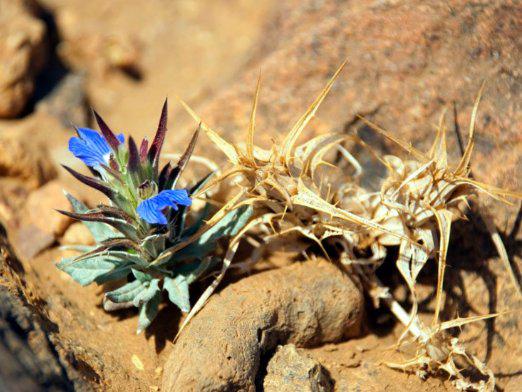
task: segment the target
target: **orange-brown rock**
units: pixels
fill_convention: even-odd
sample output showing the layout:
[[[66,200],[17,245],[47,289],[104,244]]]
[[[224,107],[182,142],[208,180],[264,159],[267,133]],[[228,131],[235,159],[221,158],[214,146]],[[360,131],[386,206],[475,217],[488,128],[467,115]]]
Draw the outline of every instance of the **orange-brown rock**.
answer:
[[[173,348],[165,365],[162,390],[167,391],[237,390],[254,391],[257,373],[261,370],[261,357],[271,352],[280,344],[292,343],[299,347],[319,345],[328,342],[334,342],[359,334],[363,312],[363,295],[351,279],[330,262],[320,260],[294,264],[290,266],[257,274],[230,285],[212,297],[200,313],[190,322]]]
[[[469,1],[373,1],[351,2],[332,0],[292,0],[278,3],[255,54],[242,73],[211,99],[195,109],[202,119],[230,140],[244,141],[257,79],[261,71],[261,88],[258,107],[256,141],[267,146],[272,138],[280,140],[309,106],[341,63],[347,59],[347,64],[308,130],[310,132],[328,131],[349,132],[358,130],[360,136],[379,150],[398,152],[397,148],[377,135],[357,119],[362,114],[404,140],[426,149],[434,138],[434,127],[444,109],[448,109],[447,118],[450,158],[457,159],[459,155],[456,135],[453,129],[453,105],[455,101],[460,127],[466,136],[472,107],[483,80],[487,81],[477,119],[477,143],[472,162],[476,177],[481,180],[512,189],[520,189],[521,155],[514,152],[521,139],[522,120],[520,79],[522,58],[522,41],[519,37],[522,8],[516,1],[493,1],[479,5]],[[201,138],[200,149],[210,144],[206,138]],[[368,171],[374,170],[370,165],[365,165]]]
[[[71,207],[63,192],[63,185],[59,182],[55,180],[48,183],[30,194],[27,200],[25,208],[29,223],[37,227],[44,232],[59,236],[63,234],[67,228],[72,223],[72,219],[57,212],[56,210],[60,210],[71,211]]]
[[[94,245],[94,239],[92,235],[88,229],[84,224],[80,222],[76,222],[71,225],[66,231],[61,240],[62,245]]]
[[[34,78],[43,66],[47,58],[46,29],[45,24],[35,16],[36,7],[32,1],[16,0],[0,0],[0,118],[10,118],[15,117],[21,113],[32,96],[34,89]]]
[[[0,134],[0,177],[8,177],[23,183],[24,187],[30,190],[34,189],[44,184],[57,176],[57,172],[46,147],[40,143],[36,142],[31,138],[15,132],[11,133],[4,132]]]

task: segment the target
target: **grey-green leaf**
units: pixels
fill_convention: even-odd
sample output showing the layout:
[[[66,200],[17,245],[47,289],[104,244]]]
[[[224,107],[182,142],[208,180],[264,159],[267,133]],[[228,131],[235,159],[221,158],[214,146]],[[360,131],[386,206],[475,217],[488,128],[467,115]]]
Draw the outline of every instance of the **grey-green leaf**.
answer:
[[[126,278],[127,276],[131,271],[131,264],[120,264],[111,271],[100,276],[95,279],[95,283],[101,284],[116,280],[118,280]]]
[[[236,235],[249,221],[253,214],[253,206],[243,206],[228,213],[216,224],[202,235],[193,243],[182,249],[165,262],[166,263],[182,260],[193,257],[202,258],[212,251],[215,247],[217,240],[223,237]]]
[[[198,260],[188,264],[184,264],[176,268],[173,272],[175,274],[179,274],[184,276],[189,284],[190,284],[197,280],[201,275],[204,272],[209,268],[212,262],[211,258],[206,257],[200,261]]]
[[[132,272],[136,279],[144,283],[150,282],[153,278],[152,276],[146,273],[133,268],[132,271]]]
[[[156,292],[156,294],[147,302],[142,304],[140,307],[138,322],[138,327],[137,332],[138,334],[145,330],[152,322],[156,316],[158,312],[159,304],[161,300],[160,292]]]
[[[115,290],[106,293],[105,296],[110,300],[117,303],[121,303],[133,301],[137,294],[141,292],[146,288],[143,283],[138,280],[130,282]]]
[[[121,265],[117,260],[113,260],[106,257],[95,257],[78,261],[71,258],[64,259],[57,263],[57,267],[71,276],[77,282],[84,286],[90,284],[98,278],[114,270]]]
[[[141,244],[141,247],[150,255],[152,259],[156,258],[165,248],[165,235],[159,234],[161,235],[152,235],[145,238]]]
[[[145,303],[150,301],[154,297],[159,290],[160,292],[159,285],[159,279],[154,279],[147,283],[143,283],[147,287],[135,296],[133,300],[133,304],[138,307]]]
[[[149,266],[149,263],[141,256],[139,254],[133,253],[126,251],[108,251],[107,254],[112,257],[116,258],[124,262],[146,268]]]
[[[184,312],[190,312],[189,289],[189,283],[184,275],[179,275],[174,278],[165,277],[164,280],[163,287],[168,293],[169,300],[177,306]]]

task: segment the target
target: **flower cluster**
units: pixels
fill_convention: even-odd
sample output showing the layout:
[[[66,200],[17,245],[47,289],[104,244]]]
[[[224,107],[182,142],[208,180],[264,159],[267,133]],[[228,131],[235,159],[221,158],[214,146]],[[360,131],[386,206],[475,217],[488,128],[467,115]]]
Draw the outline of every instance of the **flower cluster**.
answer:
[[[209,208],[187,219],[192,201],[190,197],[204,185],[212,173],[199,180],[191,189],[176,189],[180,177],[190,159],[198,137],[198,129],[176,165],[166,164],[160,169],[160,156],[167,129],[167,103],[165,101],[156,134],[151,144],[145,139],[138,146],[131,136],[126,145],[124,135],[116,135],[95,111],[94,115],[101,132],[85,128],[77,128],[77,136],[70,139],[69,150],[87,166],[93,176],[83,175],[67,166],[63,167],[79,181],[101,192],[108,197],[111,203],[91,209],[67,193],[75,212],[59,211],[63,214],[84,222],[92,233],[97,243],[92,247],[74,247],[83,252],[80,256],[63,259],[57,266],[82,285],[112,281],[124,281],[123,286],[104,294],[104,308],[108,311],[134,306],[140,309],[138,332],[150,325],[158,310],[163,290],[167,292],[169,300],[186,313],[190,310],[188,286],[206,270],[210,263],[209,253],[215,249],[216,239],[224,235],[233,235],[238,229],[229,227],[244,210],[231,211],[227,218],[209,225],[204,222]]]
[[[114,134],[99,115],[95,111],[95,116],[102,134],[90,129],[84,128],[77,129],[78,137],[72,137],[69,142],[69,150],[95,173],[102,181],[97,181],[98,188],[111,198],[116,192],[127,197],[116,197],[114,201],[118,207],[127,212],[137,221],[142,220],[149,224],[167,225],[166,209],[171,208],[178,211],[178,205],[185,206],[191,206],[191,200],[186,189],[173,189],[194,146],[195,137],[189,148],[185,159],[175,171],[168,164],[158,173],[159,158],[166,132],[167,110],[167,103],[165,103],[156,135],[149,150],[147,139],[143,139],[139,149],[131,136],[127,148],[124,143],[124,136]],[[78,179],[92,186],[93,178],[87,178],[67,167],[65,168]]]

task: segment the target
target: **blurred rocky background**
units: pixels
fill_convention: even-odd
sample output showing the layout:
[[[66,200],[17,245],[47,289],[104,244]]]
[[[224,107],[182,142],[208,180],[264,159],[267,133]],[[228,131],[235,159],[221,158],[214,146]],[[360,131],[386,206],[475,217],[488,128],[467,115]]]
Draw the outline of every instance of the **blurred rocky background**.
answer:
[[[58,244],[89,243],[91,239],[81,227],[53,211],[68,208],[61,189],[72,189],[90,204],[98,199],[65,176],[59,162],[80,169],[66,149],[75,126],[93,126],[89,108],[94,107],[114,129],[141,137],[153,133],[164,97],[171,99],[168,151],[179,152],[196,125],[175,101],[178,97],[188,102],[210,125],[234,141],[244,138],[256,81],[262,75],[257,131],[258,142],[266,145],[288,130],[343,61],[348,63],[308,131],[356,132],[382,152],[397,152],[395,148],[364,126],[357,116],[362,115],[422,149],[429,146],[441,113],[446,110],[451,159],[459,156],[457,128],[466,136],[473,102],[484,80],[485,89],[477,120],[477,144],[472,166],[476,179],[510,189],[521,189],[522,155],[522,6],[519,1],[419,0],[267,0],[0,0],[0,221],[7,231],[1,231],[0,288],[0,362],[13,364],[0,369],[0,389],[14,390],[157,390],[179,317],[174,310],[166,307],[147,336],[134,336],[135,314],[106,315],[100,307],[99,288],[81,289],[52,266],[59,256]],[[464,312],[486,313],[515,310],[497,320],[470,327],[468,342],[481,359],[486,359],[498,377],[502,389],[515,391],[522,381],[522,347],[515,337],[521,333],[520,299],[516,297],[478,219],[470,223],[479,234],[470,243],[456,242],[452,270],[458,281],[467,283],[456,288],[453,299]],[[393,342],[398,331],[391,327],[383,337],[372,334],[355,341],[309,350],[280,351],[268,365],[267,390],[292,390],[292,383],[317,386],[318,390],[361,390],[363,384],[377,390],[445,388],[444,379],[425,382],[378,365],[384,355],[379,347]],[[485,203],[505,241],[516,272],[520,279],[520,216],[517,205],[505,206],[489,201]],[[218,162],[223,159],[202,136],[196,154],[204,151]],[[291,367],[297,376],[286,380],[284,366]],[[25,376],[16,389],[12,381]],[[316,377],[307,381],[302,373]]]

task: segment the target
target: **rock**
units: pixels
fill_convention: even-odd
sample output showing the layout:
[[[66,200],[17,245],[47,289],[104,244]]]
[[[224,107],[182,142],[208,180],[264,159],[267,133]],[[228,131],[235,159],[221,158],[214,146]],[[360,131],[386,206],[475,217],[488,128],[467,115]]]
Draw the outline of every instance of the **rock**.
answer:
[[[278,344],[292,343],[299,347],[314,346],[359,335],[364,303],[362,294],[352,280],[331,263],[321,260],[294,264],[287,267],[256,274],[226,287],[218,294],[214,294],[207,304],[185,329],[174,346],[164,367],[162,390],[167,391],[235,390],[254,391],[262,357],[276,348]]]
[[[274,356],[270,359],[267,369],[267,374],[264,379],[263,386],[265,392],[292,392],[296,391],[305,392],[329,392],[333,391],[333,383],[327,372],[319,362],[300,353],[292,343],[291,345],[279,346]]]
[[[68,73],[63,77],[47,96],[46,96],[37,104],[36,109],[47,113],[57,118],[65,128],[70,128],[71,125],[82,126],[89,123],[89,119],[87,107],[87,98],[85,90],[85,78],[82,74]]]
[[[57,346],[54,345],[51,333],[46,327],[53,328],[53,324],[39,311],[38,307],[31,305],[27,299],[32,293],[24,279],[24,270],[20,262],[15,256],[7,239],[5,230],[0,224],[0,364],[0,384],[5,391],[67,391],[71,390],[90,391],[89,385],[78,375],[76,370],[59,356]]]
[[[57,176],[57,172],[46,148],[41,144],[36,142],[30,138],[25,137],[15,134],[15,135],[4,133],[0,135],[0,177],[10,177],[21,180],[25,188],[31,190],[39,187]]]
[[[104,29],[104,21],[92,20],[87,23],[82,23],[84,16],[73,7],[58,9],[56,17],[58,29],[63,40],[58,47],[58,52],[61,59],[73,69],[80,71],[85,71],[99,75],[103,75],[109,71],[120,70],[139,75],[139,65],[141,54],[137,38],[124,33],[113,34]]]
[[[48,49],[46,41],[46,28],[43,22],[36,18],[36,7],[32,1],[16,0],[0,0],[0,58],[0,118],[10,118],[18,116],[24,109],[34,90],[34,79],[45,63],[48,55]]]
[[[73,211],[70,204],[63,193],[63,187],[59,181],[55,180],[48,183],[30,194],[27,200],[25,211],[28,218],[28,223],[35,226],[44,232],[51,234],[57,237],[63,234],[68,227],[72,223],[72,219],[55,211],[58,210]]]
[[[76,222],[71,225],[66,231],[61,240],[62,245],[94,245],[94,239],[91,233],[88,229],[84,224],[80,222]]]
[[[18,227],[19,223],[29,191],[20,180],[9,178],[0,178],[0,220],[9,228],[14,228]]]
[[[51,232],[44,231],[33,225],[23,225],[17,232],[13,243],[19,256],[23,260],[29,260],[55,243],[55,237]]]
[[[330,131],[349,132],[358,130],[373,147],[382,140],[359,120],[357,115],[362,114],[407,142],[426,149],[434,138],[432,124],[438,123],[440,114],[447,108],[448,139],[451,160],[459,159],[459,151],[453,126],[452,104],[456,103],[460,126],[464,133],[468,126],[472,107],[482,81],[487,80],[478,114],[476,130],[478,139],[472,162],[475,176],[482,181],[511,189],[520,189],[520,156],[511,145],[519,138],[522,121],[519,105],[522,99],[520,84],[520,68],[522,53],[519,22],[522,18],[522,8],[516,1],[486,2],[483,7],[476,7],[470,1],[452,1],[448,4],[431,1],[370,1],[350,3],[333,0],[293,0],[277,3],[254,56],[240,74],[196,110],[203,120],[227,139],[244,142],[256,83],[261,69],[261,86],[256,123],[256,143],[269,147],[272,139],[280,140],[310,105],[342,62],[347,59],[346,66],[306,132],[316,132],[322,128]],[[515,213],[505,211],[497,215],[498,223],[504,226],[504,218],[514,220]],[[202,137],[198,146],[209,158],[209,141]],[[399,152],[397,147],[385,140],[384,145],[393,152]],[[185,131],[189,135],[195,124],[191,124]]]

